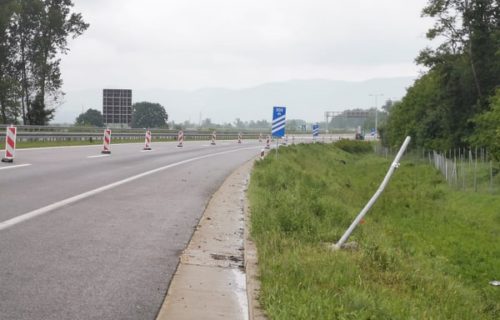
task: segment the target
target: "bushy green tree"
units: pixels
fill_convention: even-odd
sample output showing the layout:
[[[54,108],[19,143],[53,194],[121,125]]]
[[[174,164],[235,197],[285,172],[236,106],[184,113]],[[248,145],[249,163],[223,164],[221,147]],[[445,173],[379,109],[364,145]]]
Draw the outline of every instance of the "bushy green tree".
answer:
[[[7,55],[0,53],[0,68],[7,66],[14,66],[14,75],[1,70],[0,91],[7,92],[10,98],[15,93],[24,124],[45,124],[53,118],[55,110],[47,101],[57,101],[61,94],[62,79],[60,69],[60,57],[68,51],[67,42],[68,37],[76,37],[82,34],[88,27],[80,14],[71,12],[73,5],[72,0],[5,0],[0,5],[0,47],[0,51],[5,48],[11,53]],[[10,75],[6,82],[5,75]]]
[[[470,137],[469,142],[473,145],[481,147],[485,147],[489,150],[491,155],[497,160],[500,160],[500,89],[497,89],[496,94],[490,99],[491,105],[491,110],[483,113],[475,117],[474,122],[476,125],[476,130],[474,135]]]
[[[429,0],[427,5],[423,10],[423,15],[435,19],[435,25],[426,33],[429,39],[439,39],[443,42],[434,49],[424,49],[417,58],[417,62],[429,68],[428,73],[421,77],[408,91],[402,102],[391,110],[390,118],[384,130],[384,141],[389,144],[394,144],[404,139],[404,135],[409,134],[413,136],[413,143],[428,148],[446,149],[465,145],[475,133],[477,122],[471,120],[490,109],[491,97],[500,81],[500,8],[497,0]]]
[[[84,113],[80,114],[76,119],[75,121],[75,125],[84,126],[91,126],[102,127],[104,126],[103,117],[102,113],[100,111],[93,109],[89,109]]]
[[[131,127],[138,128],[153,128],[168,127],[167,123],[168,119],[168,115],[163,106],[158,103],[144,102],[140,102],[133,105],[132,120]]]
[[[0,123],[8,124],[9,123],[17,123],[17,119],[19,115],[19,105],[20,87],[17,76],[15,61],[12,57],[16,55],[18,47],[12,40],[9,29],[12,19],[16,12],[15,0],[0,1]]]

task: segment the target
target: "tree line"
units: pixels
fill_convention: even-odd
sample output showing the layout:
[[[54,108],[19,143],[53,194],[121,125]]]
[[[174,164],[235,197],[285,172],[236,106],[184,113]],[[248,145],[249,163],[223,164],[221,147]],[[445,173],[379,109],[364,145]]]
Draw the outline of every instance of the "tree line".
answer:
[[[419,78],[408,90],[402,101],[395,103],[390,112],[386,123],[381,129],[382,141],[387,145],[394,146],[400,144],[406,135],[411,135],[414,145],[428,149],[445,150],[458,147],[474,146],[488,148],[494,157],[500,160],[500,6],[498,0],[429,0],[422,12],[422,16],[434,18],[435,25],[427,32],[427,39],[441,42],[435,49],[427,48],[421,51],[415,62],[426,67],[428,71]]]
[[[89,26],[83,19],[81,14],[72,12],[73,4],[71,0],[1,0],[0,5],[0,123],[17,123],[19,118],[24,125],[45,125],[54,117],[55,107],[63,94],[61,90],[63,82],[60,69],[60,56],[68,52],[67,42],[69,37],[75,38],[83,33]]]
[[[145,102],[139,102],[132,105],[132,119],[130,124],[132,128],[168,128],[168,114],[163,106],[159,103]],[[80,126],[90,126],[101,127],[105,126],[103,114],[98,110],[90,108],[85,112],[79,115],[75,120],[75,125]]]

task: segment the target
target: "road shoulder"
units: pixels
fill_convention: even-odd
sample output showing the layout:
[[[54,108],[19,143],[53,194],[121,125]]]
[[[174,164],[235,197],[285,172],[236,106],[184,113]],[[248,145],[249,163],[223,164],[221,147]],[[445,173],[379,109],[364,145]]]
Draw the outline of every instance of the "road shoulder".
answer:
[[[157,318],[158,320],[173,319],[256,319],[265,319],[258,305],[257,253],[249,235],[249,211],[245,193],[248,185],[250,173],[255,160],[250,160],[230,175],[211,199],[188,246],[181,256],[179,265],[170,285],[167,295]]]

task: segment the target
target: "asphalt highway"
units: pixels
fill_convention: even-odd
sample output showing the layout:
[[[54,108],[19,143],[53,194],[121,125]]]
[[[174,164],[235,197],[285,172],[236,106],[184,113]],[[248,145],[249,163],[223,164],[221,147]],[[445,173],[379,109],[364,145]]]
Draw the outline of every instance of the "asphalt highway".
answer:
[[[183,148],[177,148],[175,143],[156,143],[152,142],[153,151],[142,151],[143,144],[111,145],[111,156],[101,155],[102,146],[94,146],[17,150],[14,164],[0,163],[0,319],[155,319],[163,301],[180,254],[187,244],[211,196],[232,171],[258,154],[264,145],[255,141],[245,141],[241,144],[231,141],[219,141],[215,147],[206,142],[185,142]]]

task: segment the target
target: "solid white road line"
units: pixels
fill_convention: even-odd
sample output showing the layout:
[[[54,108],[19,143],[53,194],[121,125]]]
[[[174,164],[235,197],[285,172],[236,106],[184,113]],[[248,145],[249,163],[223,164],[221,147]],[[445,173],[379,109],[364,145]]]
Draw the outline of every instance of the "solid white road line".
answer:
[[[0,167],[0,170],[4,170],[18,168],[22,167],[31,166],[31,164],[19,164],[21,165],[17,165],[2,167]]]
[[[155,173],[181,165],[199,160],[217,156],[230,153],[238,152],[244,150],[256,149],[260,147],[249,147],[245,148],[242,148],[196,157],[188,159],[145,172],[92,190],[80,194],[63,200],[15,217],[0,223],[0,231],[11,227],[23,222],[52,211],[86,198],[96,195],[100,193],[114,188],[127,183]]]

